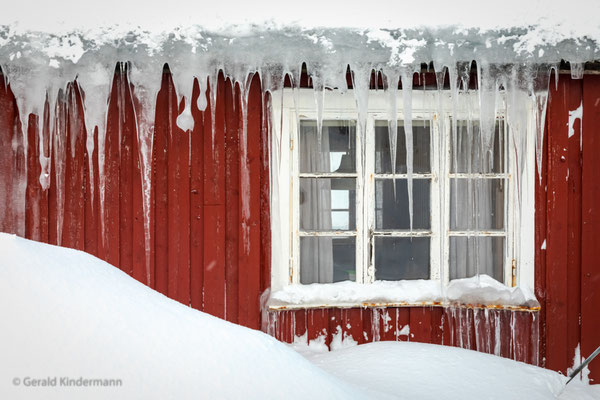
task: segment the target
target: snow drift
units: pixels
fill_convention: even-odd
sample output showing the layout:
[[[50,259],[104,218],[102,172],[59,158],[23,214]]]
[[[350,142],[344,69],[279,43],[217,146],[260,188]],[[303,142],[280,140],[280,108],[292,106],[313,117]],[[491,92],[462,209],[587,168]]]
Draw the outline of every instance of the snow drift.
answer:
[[[29,241],[5,234],[0,234],[0,314],[3,320],[0,332],[0,397],[5,399],[32,398],[103,398],[184,399],[188,398],[237,399],[291,398],[306,399],[335,398],[340,399],[365,398],[361,391],[339,381],[312,364],[283,344],[261,332],[241,327],[192,309],[167,298],[131,278],[116,268],[86,253]],[[94,379],[122,379],[122,387],[26,387],[13,385],[12,379],[59,377]]]
[[[35,242],[0,232],[0,313],[3,319],[0,334],[0,397],[14,399],[122,398],[167,399],[206,398],[235,399],[345,399],[364,398],[437,399],[441,398],[465,400],[487,398],[518,399],[555,399],[562,389],[566,378],[552,371],[473,351],[426,344],[389,342],[358,346],[324,354],[308,354],[308,361],[291,348],[260,332],[241,327],[187,307],[168,298],[139,283],[116,268],[86,253]],[[123,385],[108,387],[83,387],[75,386],[25,387],[25,379],[54,379],[121,379]],[[589,386],[578,386],[576,396],[587,396]]]

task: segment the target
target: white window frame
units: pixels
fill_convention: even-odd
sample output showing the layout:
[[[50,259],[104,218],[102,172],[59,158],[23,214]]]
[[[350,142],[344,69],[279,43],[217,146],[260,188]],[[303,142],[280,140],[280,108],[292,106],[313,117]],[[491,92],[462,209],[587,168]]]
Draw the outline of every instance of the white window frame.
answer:
[[[274,292],[288,285],[300,283],[299,244],[300,238],[298,193],[300,176],[298,161],[298,122],[302,119],[318,119],[313,89],[284,89],[271,94],[273,126],[271,150],[272,202],[271,206],[272,240],[272,265],[271,288]],[[365,231],[374,230],[375,213],[374,190],[374,128],[376,120],[388,120],[388,95],[382,91],[369,91],[366,135],[362,135],[354,95],[351,90],[343,94],[336,91],[327,91],[322,112],[322,120],[356,120],[356,174],[357,178],[356,205],[356,283],[370,283],[374,281],[374,254],[369,255],[370,237]],[[436,90],[412,90],[412,119],[430,119],[431,137],[431,175],[431,194],[431,226],[430,279],[439,281],[443,277],[446,284],[449,280],[450,154],[452,104],[449,91],[444,91],[441,98],[443,115],[438,115],[439,95]],[[496,177],[505,177],[508,184],[505,193],[505,243],[504,284],[508,286],[527,286],[532,289],[534,285],[534,209],[535,159],[533,145],[529,146],[526,156],[524,180],[521,190],[522,208],[518,209],[515,197],[515,183],[516,159],[509,156],[513,147],[513,136],[509,132],[505,137],[505,172]],[[444,121],[446,146],[445,169],[445,246],[441,249],[439,208],[441,187],[439,180],[442,166],[439,158],[441,142],[440,121]],[[477,90],[459,94],[468,105],[456,110],[457,120],[466,119],[467,114],[475,121],[478,117],[478,95]],[[536,126],[532,106],[528,113],[527,137]],[[497,119],[506,119],[503,96],[499,99]],[[398,101],[397,120],[404,120],[402,102]],[[393,236],[417,236],[413,233],[394,233]],[[518,260],[515,254],[515,240],[520,248]],[[495,236],[498,232],[484,232],[483,236]],[[372,204],[364,208],[369,212],[361,213],[363,204]],[[366,185],[361,185],[361,176],[365,177]],[[361,159],[366,156],[363,172]],[[406,175],[396,173],[396,179]],[[506,121],[503,125],[506,131],[508,125]],[[402,91],[398,91],[398,96],[402,96]]]

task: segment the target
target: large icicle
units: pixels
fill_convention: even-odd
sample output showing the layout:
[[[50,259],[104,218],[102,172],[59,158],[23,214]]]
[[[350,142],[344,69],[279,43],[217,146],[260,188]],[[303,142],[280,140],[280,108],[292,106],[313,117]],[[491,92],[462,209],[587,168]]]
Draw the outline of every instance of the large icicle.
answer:
[[[394,198],[396,195],[396,181],[395,176],[396,172],[397,140],[398,123],[397,112],[397,103],[398,85],[400,77],[399,73],[393,70],[388,72],[384,72],[386,79],[386,89],[388,96],[388,134],[390,149],[390,159],[393,182]]]
[[[402,68],[401,74],[404,120],[404,126],[406,150],[407,185],[409,214],[409,223],[410,231],[413,231],[413,158],[414,154],[413,145],[412,114],[412,91],[414,70],[412,66]]]

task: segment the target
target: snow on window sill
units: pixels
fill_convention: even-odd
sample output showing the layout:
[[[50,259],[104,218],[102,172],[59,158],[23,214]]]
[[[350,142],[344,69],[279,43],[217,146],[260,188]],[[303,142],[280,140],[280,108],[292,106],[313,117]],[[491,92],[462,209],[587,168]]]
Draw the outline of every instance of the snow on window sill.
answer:
[[[348,281],[326,284],[313,284],[307,285],[293,284],[271,294],[266,305],[270,311],[315,308],[391,307],[422,306],[449,306],[537,311],[540,307],[532,290],[526,287],[508,287],[485,274],[477,277],[453,280],[443,289],[439,281],[427,280],[379,281],[370,284],[362,284]]]

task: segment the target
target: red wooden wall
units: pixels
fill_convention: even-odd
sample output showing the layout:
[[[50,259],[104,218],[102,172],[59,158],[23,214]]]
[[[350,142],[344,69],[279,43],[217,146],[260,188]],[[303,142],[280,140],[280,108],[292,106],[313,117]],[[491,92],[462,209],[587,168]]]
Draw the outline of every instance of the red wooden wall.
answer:
[[[134,110],[140,112],[133,85],[128,81],[127,64],[118,64],[114,76],[107,114],[107,130],[104,151],[104,208],[100,207],[100,180],[98,150],[88,155],[82,101],[83,90],[73,81],[60,94],[56,111],[65,123],[55,127],[49,127],[48,108],[41,118],[31,115],[27,127],[27,154],[24,150],[15,99],[9,87],[0,86],[0,188],[0,231],[17,233],[31,239],[86,251],[103,259],[164,294],[192,307],[252,328],[260,328],[259,298],[269,281],[270,238],[269,217],[268,139],[263,112],[264,105],[260,79],[256,75],[249,81],[246,93],[221,74],[219,78],[213,123],[209,105],[205,112],[192,108],[195,125],[193,131],[184,132],[175,125],[179,106],[170,73],[165,69],[158,95],[153,136],[149,268],[146,262],[142,176]],[[44,143],[43,150],[51,163],[50,187],[44,191],[40,185],[39,130],[45,140],[52,136],[53,146]],[[247,129],[242,129],[242,96],[247,96]],[[19,177],[26,174],[26,196],[22,199]],[[191,104],[195,104],[201,89],[196,80]],[[242,188],[241,174],[248,171],[249,184]],[[88,157],[93,157],[93,172],[89,174]],[[99,149],[97,130],[94,135],[95,149]],[[26,201],[25,207],[19,207],[18,201]],[[240,212],[245,205],[248,213]],[[62,213],[58,204],[64,204]]]
[[[145,246],[142,176],[135,116],[140,110],[133,85],[128,81],[127,64],[117,64],[109,103],[104,158],[104,174],[100,174],[98,151],[88,155],[82,102],[83,88],[73,81],[60,93],[55,112],[65,123],[50,127],[48,104],[42,116],[29,115],[25,142],[21,133],[16,103],[10,88],[0,85],[0,230],[19,234],[32,239],[84,250],[113,264],[140,281],[185,304],[242,325],[262,329],[287,343],[306,333],[308,341],[321,336],[329,344],[338,331],[360,343],[377,340],[409,340],[458,346],[500,355],[566,372],[573,363],[574,350],[579,344],[585,357],[600,343],[600,262],[600,249],[595,240],[600,230],[600,75],[587,75],[579,81],[562,74],[556,90],[552,81],[548,108],[541,183],[536,191],[536,294],[542,306],[540,312],[431,307],[324,309],[264,312],[261,316],[259,299],[270,283],[270,244],[268,142],[269,128],[268,95],[263,95],[259,76],[250,77],[246,90],[219,75],[215,103],[202,112],[194,107],[201,90],[196,80],[192,98],[193,131],[184,132],[175,125],[180,106],[168,68],[162,74],[162,86],[158,95],[153,136],[149,250]],[[46,191],[40,187],[40,151],[51,160],[50,186]],[[569,112],[582,103],[584,110],[583,122],[575,121],[575,135],[568,137]],[[591,377],[600,382],[600,361],[593,362]],[[100,208],[100,183],[104,184],[104,208]],[[398,334],[406,324],[410,327],[410,335]],[[247,127],[244,131],[243,107],[247,107]],[[93,138],[98,149],[98,131]],[[583,143],[578,142],[581,125]]]

